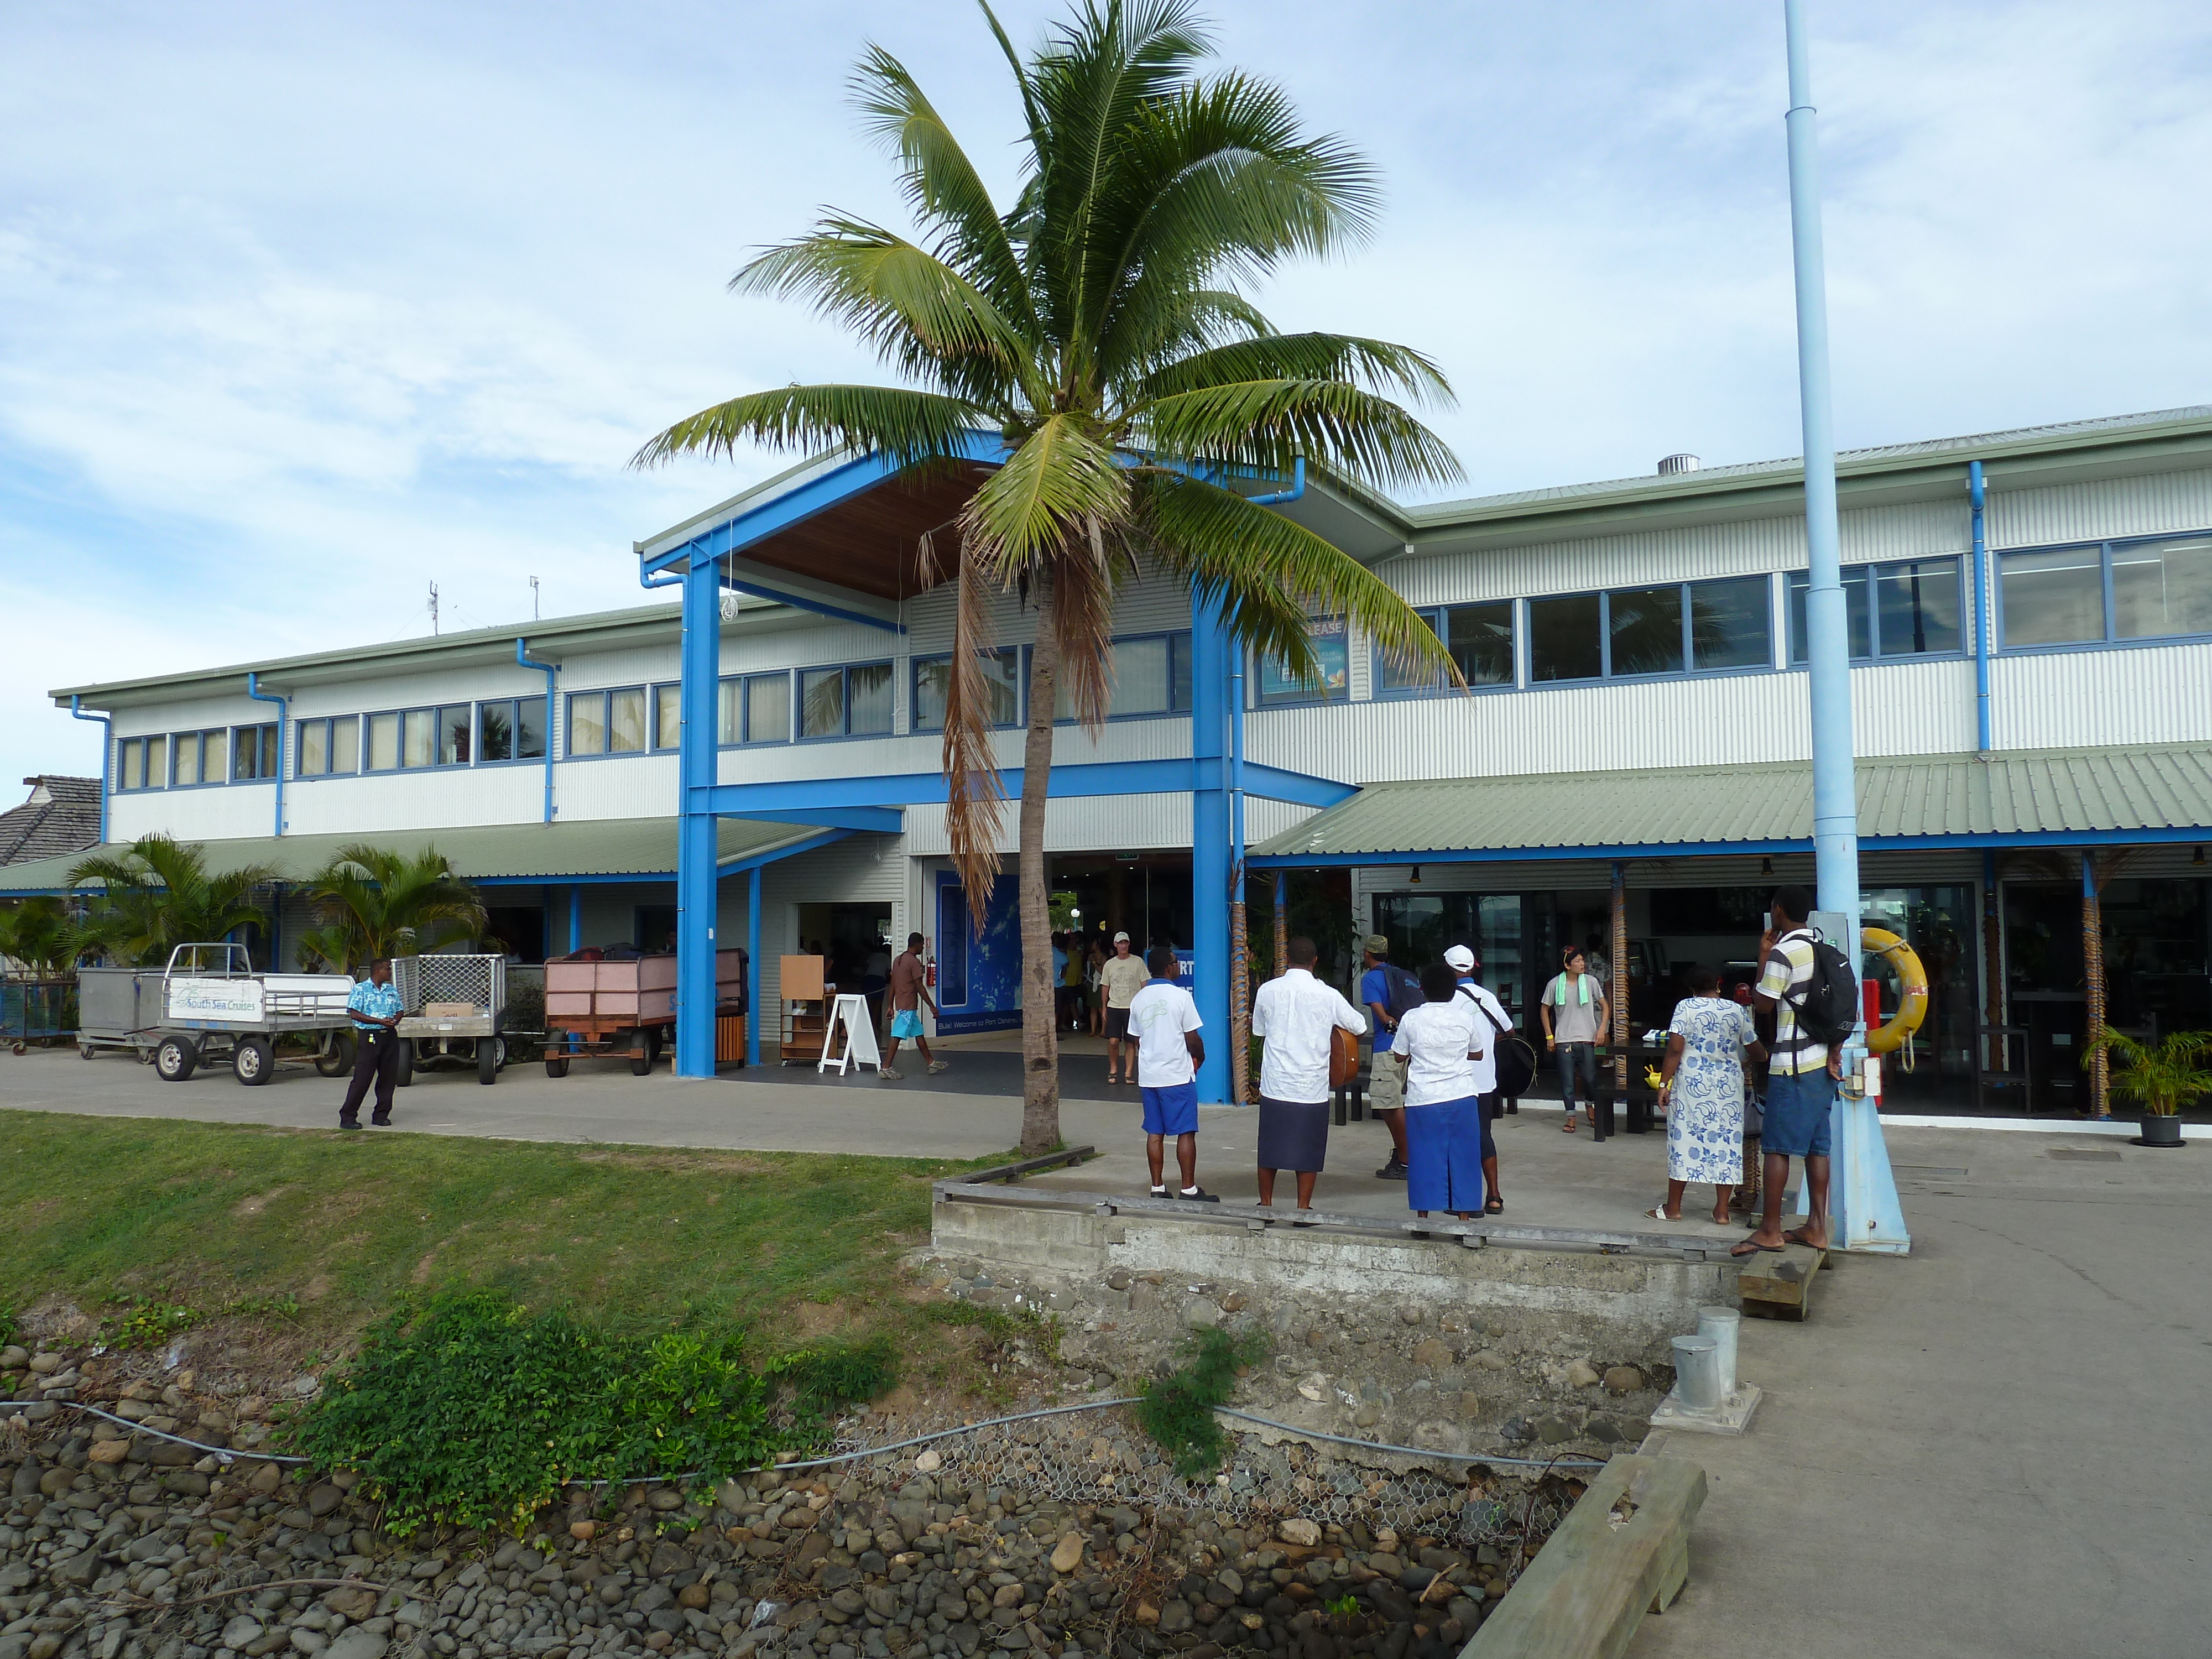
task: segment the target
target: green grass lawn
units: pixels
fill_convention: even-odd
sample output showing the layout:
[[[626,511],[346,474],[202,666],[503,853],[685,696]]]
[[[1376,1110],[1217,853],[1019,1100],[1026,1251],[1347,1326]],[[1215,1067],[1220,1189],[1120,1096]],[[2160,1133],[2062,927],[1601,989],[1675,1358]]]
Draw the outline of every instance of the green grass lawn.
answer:
[[[564,1304],[610,1330],[641,1332],[687,1321],[750,1328],[770,1352],[833,1331],[859,1334],[912,1320],[895,1258],[927,1236],[930,1181],[974,1165],[873,1158],[542,1145],[415,1134],[305,1131],[0,1112],[0,1310],[60,1293],[97,1318],[119,1293],[185,1305],[204,1317],[237,1304],[297,1300],[283,1325],[310,1343],[337,1345],[406,1291],[463,1285],[498,1288],[533,1306]]]

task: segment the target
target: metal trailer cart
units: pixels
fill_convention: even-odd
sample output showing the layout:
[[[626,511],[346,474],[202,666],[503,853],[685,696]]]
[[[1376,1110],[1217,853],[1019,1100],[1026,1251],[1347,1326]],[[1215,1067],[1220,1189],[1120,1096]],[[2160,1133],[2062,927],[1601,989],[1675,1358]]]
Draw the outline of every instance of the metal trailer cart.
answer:
[[[507,1012],[506,959],[499,955],[434,954],[397,958],[392,963],[393,982],[402,999],[404,1012],[396,1031],[401,1040],[396,1079],[402,1087],[411,1084],[416,1066],[434,1059],[453,1059],[474,1063],[480,1085],[493,1085],[507,1060],[507,1041],[503,1033]]]
[[[241,945],[217,942],[177,945],[160,978],[154,1068],[164,1080],[182,1081],[201,1066],[227,1060],[240,1084],[255,1087],[267,1083],[277,1064],[274,1042],[280,1036],[306,1035],[318,1038],[312,1061],[325,1077],[344,1070],[350,1021],[345,1006],[355,983],[349,975],[256,973]]]
[[[549,962],[545,967],[546,1073],[552,1079],[565,1077],[572,1060],[579,1058],[628,1058],[634,1075],[647,1075],[673,1028],[675,1015],[676,957],[670,954],[612,959],[584,958]]]
[[[9,1043],[16,1055],[26,1054],[29,1042],[69,1036],[74,1028],[69,1006],[76,987],[67,977],[0,975],[0,1040]]]
[[[141,1064],[151,1064],[157,1044],[161,975],[158,969],[103,967],[78,969],[79,1024],[76,1034],[81,1058],[91,1060],[101,1048],[118,1048],[131,1050]]]

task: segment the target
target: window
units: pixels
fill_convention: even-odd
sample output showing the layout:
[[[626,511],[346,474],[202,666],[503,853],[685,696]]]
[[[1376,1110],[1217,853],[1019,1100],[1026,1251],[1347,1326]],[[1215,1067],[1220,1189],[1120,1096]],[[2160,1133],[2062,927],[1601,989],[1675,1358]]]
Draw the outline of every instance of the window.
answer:
[[[359,770],[361,721],[357,715],[302,720],[295,724],[296,751],[294,768],[296,776],[306,777],[354,774]]]
[[[230,776],[234,781],[273,779],[278,776],[278,728],[274,723],[232,728]]]
[[[164,735],[124,739],[120,746],[120,790],[160,789],[167,786],[167,739]]]
[[[724,745],[790,742],[790,674],[787,672],[724,678],[719,684],[719,741]]]
[[[1532,599],[1527,603],[1530,657],[1529,677],[1532,683],[1598,678],[1603,670],[1602,607],[1599,594],[1585,594]]]
[[[225,779],[225,753],[228,732],[221,729],[174,734],[172,744],[173,780],[175,787],[182,787],[202,784],[222,783]]]
[[[2117,640],[2212,633],[2212,536],[2202,536],[2114,545],[2111,556],[2113,635]]]
[[[888,734],[891,729],[892,664],[883,662],[800,672],[799,736],[802,739]]]
[[[545,697],[539,696],[482,703],[477,706],[477,760],[484,763],[543,759],[545,755]]]
[[[1348,696],[1348,631],[1344,618],[1316,618],[1309,624],[1308,632],[1318,678],[1312,681],[1292,679],[1282,662],[1264,659],[1258,664],[1256,702],[1261,707]]]
[[[2000,579],[2005,643],[2008,647],[2105,641],[2102,547],[2084,547],[2000,555]]]
[[[643,686],[572,693],[568,697],[568,733],[564,753],[569,757],[644,753],[647,745],[647,695]]]
[[[373,772],[398,769],[400,755],[400,715],[388,713],[367,716],[368,738],[367,769]]]
[[[1845,568],[1842,574],[1851,659],[1856,661],[1956,653],[1965,648],[1960,567],[1955,557]],[[1799,571],[1790,577],[1791,662],[1800,665],[1808,660],[1807,611],[1809,575]]]
[[[1528,600],[1531,682],[1651,676],[1765,667],[1771,664],[1771,580],[1762,575],[1612,590],[1603,593]]]
[[[977,653],[990,726],[1009,728],[1021,724],[1023,664],[1028,653],[1024,649],[1008,648]],[[948,654],[915,659],[912,698],[912,728],[917,731],[942,731],[954,659]]]
[[[653,747],[662,751],[680,749],[682,723],[681,684],[662,684],[652,688],[653,704]]]
[[[466,765],[471,761],[474,720],[472,705],[464,703],[444,707],[437,711],[438,744],[436,763],[440,765]]]
[[[434,762],[438,714],[435,709],[407,710],[401,715],[401,766],[407,769],[420,769],[430,767]]]
[[[608,693],[607,747],[608,753],[638,753],[646,750],[646,721],[647,706],[646,691],[641,688],[613,690]]]
[[[1190,637],[1188,632],[1115,641],[1114,647],[1114,681],[1109,711],[1113,718],[1140,717],[1188,711],[1190,705]]]
[[[1514,683],[1513,606],[1510,600],[1422,610],[1418,612],[1442,640],[1469,687],[1510,685]],[[1435,691],[1444,688],[1442,678],[1426,670],[1408,670],[1394,665],[1378,650],[1375,661],[1376,695]]]

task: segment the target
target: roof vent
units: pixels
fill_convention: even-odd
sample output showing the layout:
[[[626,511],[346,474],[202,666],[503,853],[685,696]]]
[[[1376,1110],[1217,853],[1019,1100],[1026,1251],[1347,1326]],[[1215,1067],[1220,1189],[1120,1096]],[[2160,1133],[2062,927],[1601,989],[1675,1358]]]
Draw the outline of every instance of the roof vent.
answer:
[[[1681,453],[1666,456],[1658,460],[1656,471],[1658,475],[1662,477],[1692,472],[1701,468],[1701,459],[1694,454]]]

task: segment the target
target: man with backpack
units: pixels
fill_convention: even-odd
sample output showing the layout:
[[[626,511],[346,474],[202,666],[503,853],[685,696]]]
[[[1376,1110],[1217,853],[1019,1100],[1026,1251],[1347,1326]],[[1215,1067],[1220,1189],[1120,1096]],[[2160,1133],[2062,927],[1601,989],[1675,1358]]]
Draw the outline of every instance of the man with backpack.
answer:
[[[1368,936],[1364,943],[1359,998],[1371,1017],[1372,1045],[1370,1057],[1368,1100],[1370,1111],[1384,1123],[1392,1139],[1393,1152],[1387,1164],[1375,1172],[1377,1179],[1402,1182],[1408,1179],[1407,1149],[1403,1112],[1403,1067],[1391,1060],[1393,1035],[1402,1015],[1425,1001],[1419,981],[1410,971],[1389,963],[1388,937],[1378,933]]]
[[[1474,977],[1480,966],[1471,948],[1456,945],[1446,951],[1443,960],[1455,974],[1455,996],[1473,1004],[1481,1056],[1472,1063],[1480,1133],[1480,1158],[1484,1178],[1486,1214],[1501,1214],[1504,1206],[1498,1181],[1498,1157],[1492,1127],[1500,1079],[1501,1040],[1515,1029],[1511,1018],[1496,996]]]
[[[1753,994],[1755,1006],[1776,1011],[1776,1041],[1771,1052],[1762,1129],[1764,1205],[1756,1231],[1730,1251],[1736,1257],[1778,1251],[1793,1243],[1828,1249],[1831,1116],[1840,1075],[1840,1043],[1851,1030],[1855,984],[1848,960],[1807,925],[1814,908],[1814,896],[1801,885],[1782,886],[1772,896],[1769,928],[1761,939],[1762,975]],[[1805,1226],[1783,1232],[1781,1212],[1791,1157],[1803,1158],[1808,1219]]]

